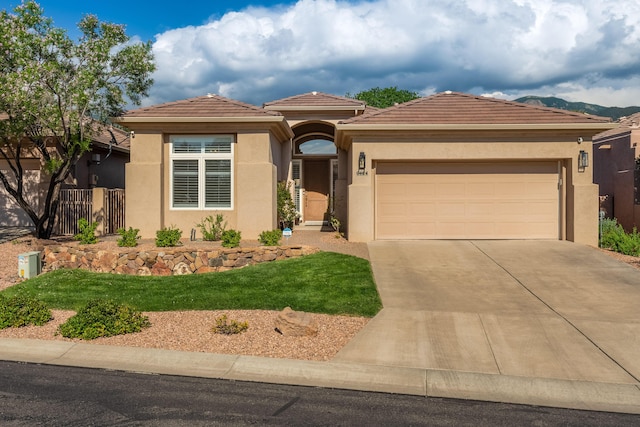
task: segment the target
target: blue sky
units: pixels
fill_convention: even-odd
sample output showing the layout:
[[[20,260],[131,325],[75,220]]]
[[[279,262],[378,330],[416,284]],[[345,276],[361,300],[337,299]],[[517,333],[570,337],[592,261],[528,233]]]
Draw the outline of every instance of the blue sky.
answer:
[[[144,105],[148,105],[213,93],[258,105],[287,96],[313,91],[344,95],[375,87],[395,86],[427,95],[448,90],[512,99],[525,95],[556,96],[572,101],[581,101],[610,106],[640,105],[640,1],[634,0],[383,0],[200,1],[178,2],[137,0],[121,1],[41,0],[45,15],[53,18],[56,25],[74,34],[75,23],[86,13],[95,13],[100,19],[127,25],[127,34],[135,40],[151,40],[158,69],[154,76],[155,83]],[[5,8],[13,8],[19,1],[9,0]]]
[[[154,36],[169,30],[189,26],[197,26],[220,17],[229,12],[242,10],[249,6],[260,7],[272,7],[279,4],[295,3],[291,1],[263,0],[250,1],[228,0],[186,1],[181,4],[187,7],[176,7],[180,2],[161,0],[154,1],[144,0],[117,1],[111,0],[37,0],[45,12],[46,16],[53,18],[56,26],[66,28],[71,32],[82,15],[90,13],[98,16],[101,20],[119,23],[127,25],[127,33],[131,36],[137,35],[144,41],[153,40]],[[9,0],[12,9],[21,2],[15,0]]]

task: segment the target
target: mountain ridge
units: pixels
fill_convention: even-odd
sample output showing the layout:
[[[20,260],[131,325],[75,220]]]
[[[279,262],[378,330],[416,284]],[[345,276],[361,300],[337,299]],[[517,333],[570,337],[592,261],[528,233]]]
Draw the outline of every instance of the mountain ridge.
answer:
[[[513,101],[527,104],[541,106],[556,108],[571,111],[578,112],[610,118],[615,121],[627,116],[640,112],[640,106],[618,107],[607,107],[595,104],[591,104],[582,102],[573,102],[567,101],[561,98],[554,97],[524,96]]]

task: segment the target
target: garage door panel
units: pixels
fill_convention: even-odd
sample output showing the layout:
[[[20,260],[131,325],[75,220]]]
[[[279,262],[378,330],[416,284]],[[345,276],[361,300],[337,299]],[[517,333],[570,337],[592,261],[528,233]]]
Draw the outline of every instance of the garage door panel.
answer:
[[[411,203],[408,207],[404,213],[408,212],[412,216],[420,217],[424,217],[433,216],[436,211],[436,207],[435,203],[431,202],[417,202],[415,203]]]
[[[376,170],[376,239],[404,238],[463,239],[518,239],[522,238],[557,239],[559,232],[558,162],[515,162],[506,164],[500,163],[417,163],[413,164],[391,163],[379,164]]]
[[[395,216],[398,220],[406,215],[406,205],[402,203],[395,204],[391,203],[385,203],[379,207],[379,214],[384,217],[388,219],[386,222],[392,221]]]

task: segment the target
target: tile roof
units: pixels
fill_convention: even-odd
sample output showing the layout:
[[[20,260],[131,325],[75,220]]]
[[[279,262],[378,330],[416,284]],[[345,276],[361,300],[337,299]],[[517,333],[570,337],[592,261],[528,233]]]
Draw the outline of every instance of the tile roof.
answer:
[[[119,149],[128,151],[130,148],[130,143],[129,132],[115,127],[111,128],[103,127],[98,134],[94,135],[93,141],[98,143],[99,145],[106,146],[110,144]],[[113,143],[113,139],[114,137],[117,144],[113,144]],[[113,132],[113,137],[110,132],[109,131]]]
[[[268,111],[258,107],[217,95],[209,94],[209,95],[160,104],[129,111],[122,116],[123,118],[162,117],[208,117],[227,118],[225,117],[242,118],[280,116],[279,113]]]
[[[640,112],[627,117],[623,117],[619,119],[617,127],[600,133],[594,136],[593,141],[601,139],[615,136],[629,132],[634,129],[640,129]]]
[[[607,118],[545,107],[541,107],[515,102],[448,91],[418,99],[343,121],[342,124],[356,124],[360,125],[379,124],[423,125],[440,124],[446,125],[465,124],[478,124],[482,125],[503,124],[574,124],[591,123],[595,124],[611,122]]]
[[[315,108],[322,107],[343,107],[350,110],[355,108],[364,109],[366,103],[360,100],[313,91],[308,93],[293,96],[265,103],[263,106],[269,109],[287,108],[296,107],[294,108],[307,107]]]

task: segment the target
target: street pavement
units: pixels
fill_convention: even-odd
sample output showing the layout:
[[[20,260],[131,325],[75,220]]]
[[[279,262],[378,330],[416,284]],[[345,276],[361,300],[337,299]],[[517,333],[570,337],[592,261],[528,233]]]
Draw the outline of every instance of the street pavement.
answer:
[[[608,256],[597,249],[562,241],[378,241],[368,244],[372,267],[384,308],[331,362],[318,362],[96,345],[84,343],[10,339],[0,339],[0,359],[6,360],[129,371],[409,394],[434,397],[445,397],[640,414],[640,321],[636,313],[640,303],[640,271]]]

